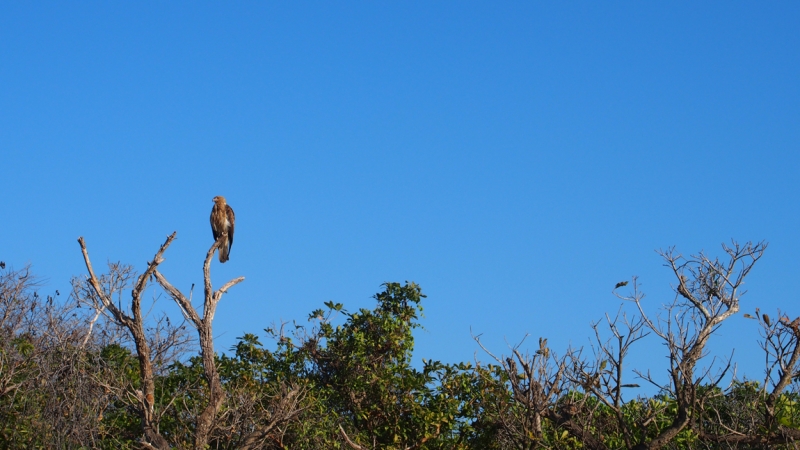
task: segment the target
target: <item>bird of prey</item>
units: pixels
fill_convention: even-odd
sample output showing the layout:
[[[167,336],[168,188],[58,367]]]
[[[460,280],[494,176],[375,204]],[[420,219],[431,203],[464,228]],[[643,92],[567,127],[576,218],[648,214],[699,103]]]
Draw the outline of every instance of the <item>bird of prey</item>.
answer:
[[[627,285],[628,283],[628,281],[623,281],[618,283],[617,283],[614,289],[616,289]]]
[[[233,209],[226,203],[226,199],[222,196],[215,196],[213,199],[214,205],[211,212],[210,221],[215,242],[222,236],[225,237],[220,244],[218,251],[218,255],[220,263],[224,263],[229,260],[229,255],[233,242],[234,233],[235,215]]]

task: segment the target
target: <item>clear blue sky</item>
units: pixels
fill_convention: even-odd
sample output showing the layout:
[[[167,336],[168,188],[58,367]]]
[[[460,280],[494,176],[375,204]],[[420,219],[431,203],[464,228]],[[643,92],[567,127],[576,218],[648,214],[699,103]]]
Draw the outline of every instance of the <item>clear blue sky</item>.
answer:
[[[672,300],[671,276],[653,250],[673,246],[688,254],[702,250],[717,254],[725,241],[768,240],[771,246],[749,280],[742,312],[784,310],[800,316],[794,281],[800,272],[798,175],[800,171],[800,4],[796,2],[615,2],[607,3],[545,2],[233,2],[5,2],[0,5],[0,169],[3,197],[0,259],[17,268],[30,263],[47,282],[43,290],[67,292],[70,277],[85,272],[76,238],[84,235],[96,267],[107,261],[126,261],[141,270],[170,232],[179,232],[160,270],[182,290],[201,281],[201,261],[212,241],[208,220],[213,195],[225,195],[237,213],[237,230],[229,264],[212,266],[216,286],[239,274],[247,278],[222,300],[215,324],[218,348],[225,351],[245,332],[258,333],[278,319],[301,321],[328,299],[352,309],[373,306],[372,296],[384,281],[417,281],[428,295],[415,356],[454,362],[472,359],[477,347],[470,337],[470,328],[499,353],[526,334],[548,337],[555,352],[589,343],[591,323],[621,304],[610,292],[615,283],[639,274],[651,308]],[[714,352],[723,356],[735,347],[741,371],[760,378],[763,358],[757,351],[757,326],[739,315],[717,333]],[[639,368],[662,361],[663,347],[650,338],[636,355]]]

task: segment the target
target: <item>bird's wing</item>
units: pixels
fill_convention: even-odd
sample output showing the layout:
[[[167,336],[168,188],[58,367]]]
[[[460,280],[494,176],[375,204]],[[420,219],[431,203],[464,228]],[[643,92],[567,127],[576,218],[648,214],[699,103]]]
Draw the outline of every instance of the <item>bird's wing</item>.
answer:
[[[210,219],[210,223],[214,240],[216,242],[218,236],[216,222],[215,224],[215,219],[216,205],[214,205],[211,212]]]
[[[229,251],[232,247],[234,235],[235,215],[233,210],[230,205],[226,205],[226,210],[227,218],[229,222],[230,226],[228,230]]]

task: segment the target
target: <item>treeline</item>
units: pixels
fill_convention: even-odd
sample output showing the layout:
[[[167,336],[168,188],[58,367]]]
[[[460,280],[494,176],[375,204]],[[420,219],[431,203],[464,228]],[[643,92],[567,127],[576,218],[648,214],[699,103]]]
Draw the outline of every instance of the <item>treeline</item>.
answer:
[[[499,356],[486,349],[486,362],[448,364],[424,359],[421,367],[412,365],[413,337],[425,297],[417,284],[386,283],[375,297],[375,309],[346,310],[342,304],[330,302],[310,314],[305,325],[287,324],[267,330],[270,345],[265,346],[255,334],[240,337],[232,355],[217,355],[211,339],[214,311],[223,294],[244,279],[239,277],[213,290],[209,263],[218,243],[210,248],[204,263],[203,309],[197,310],[189,297],[173,287],[157,269],[175,235],[171,235],[140,276],[128,265],[110,264],[106,273],[95,274],[84,240],[80,242],[88,274],[72,279],[72,293],[39,295],[40,287],[29,270],[0,270],[0,449],[56,448],[367,449],[520,449],[795,448],[800,432],[797,380],[800,376],[800,319],[748,314],[759,327],[768,372],[761,382],[731,379],[731,361],[716,367],[703,367],[707,343],[726,319],[739,312],[742,283],[767,248],[764,243],[724,246],[725,259],[712,259],[703,254],[684,257],[670,249],[661,255],[675,276],[675,298],[658,317],[649,317],[640,306],[642,295],[636,281],[618,284],[613,292],[629,302],[634,314],[620,312],[595,326],[595,351],[551,349],[542,337],[531,353],[518,346]],[[670,358],[667,373],[642,372],[634,379],[626,371],[629,350],[649,333],[661,340],[653,347]],[[152,280],[183,310],[183,319],[143,315],[142,294]],[[638,383],[652,383],[660,388],[657,396],[632,398],[626,393]]]

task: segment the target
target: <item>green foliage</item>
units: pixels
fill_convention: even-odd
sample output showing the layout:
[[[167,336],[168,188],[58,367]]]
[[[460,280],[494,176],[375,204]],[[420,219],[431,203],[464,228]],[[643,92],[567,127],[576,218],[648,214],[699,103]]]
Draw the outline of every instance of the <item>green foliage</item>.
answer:
[[[779,424],[785,427],[795,429],[800,429],[800,405],[798,405],[798,395],[795,393],[790,393],[788,394],[783,394],[779,396],[776,405],[776,418]]]
[[[311,386],[322,413],[322,421],[331,427],[316,442],[335,447],[342,445],[343,436],[336,428],[341,427],[353,442],[380,448],[463,448],[464,432],[469,426],[468,418],[476,411],[472,392],[479,386],[469,364],[448,365],[435,361],[425,361],[420,369],[412,367],[413,330],[420,326],[417,321],[422,311],[421,300],[425,297],[417,284],[386,283],[383,292],[376,294],[377,305],[374,310],[361,309],[351,314],[340,303],[326,302],[327,310],[315,310],[308,319],[317,323],[313,333],[300,339],[301,344],[293,348],[291,339],[280,336],[278,357],[289,363],[277,364],[287,378],[301,378]],[[336,313],[341,313],[346,320],[343,324],[334,326],[329,319]]]

